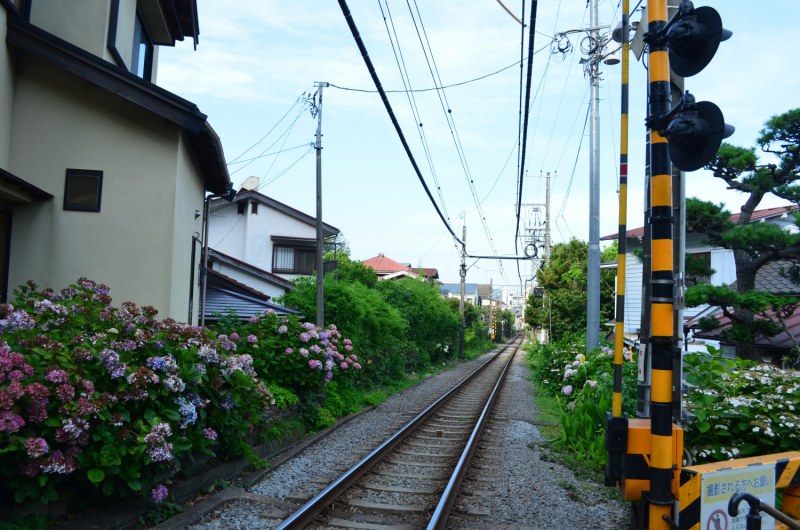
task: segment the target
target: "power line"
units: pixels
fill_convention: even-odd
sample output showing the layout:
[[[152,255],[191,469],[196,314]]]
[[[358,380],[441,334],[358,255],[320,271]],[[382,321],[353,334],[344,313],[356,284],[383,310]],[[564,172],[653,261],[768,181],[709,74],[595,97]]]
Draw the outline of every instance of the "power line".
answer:
[[[374,82],[397,133],[399,138],[421,184],[440,218],[451,234],[463,247],[464,243],[458,238],[450,225],[445,218],[435,201],[422,175],[405,138],[386,94],[382,86],[353,18],[345,0],[338,0],[338,2],[367,68]]]
[[[303,147],[310,145],[306,143],[307,144],[303,144],[278,151],[261,155],[253,158],[241,160],[240,161],[232,162],[227,163],[228,166],[232,165],[239,164],[250,161],[271,156],[276,155]]]
[[[296,123],[304,113],[306,108],[305,103],[303,105],[295,118],[292,122],[282,134],[269,146],[256,157],[251,161],[246,163],[242,166],[238,168],[234,171],[229,174],[232,175],[240,171],[252,163],[262,155],[277,144],[284,136],[290,133]],[[285,146],[285,139],[284,144]]]
[[[443,195],[433,163],[429,145],[427,141],[427,137],[423,129],[421,117],[411,85],[410,78],[406,66],[390,10],[387,1],[386,6],[392,28],[390,33],[380,0],[378,0],[384,22],[390,41],[403,84],[406,89],[406,94],[415,122],[415,126],[418,132],[434,182],[436,186],[444,214],[449,223],[450,219],[444,200]],[[398,45],[395,51],[395,41]],[[394,33],[394,41],[392,38],[392,32]]]
[[[259,190],[270,184],[275,181],[286,173],[309,154],[315,150],[313,146],[302,155],[294,162],[290,165],[285,168],[275,175],[268,181],[259,186]]]
[[[301,94],[294,103],[289,109],[273,126],[263,137],[250,147],[238,156],[231,161],[228,165],[236,161],[268,137],[271,132],[280,124],[298,103],[302,101],[304,94]]]
[[[538,4],[538,0],[532,0],[532,9],[530,19],[529,47],[527,71],[526,95],[523,125],[523,134],[521,160],[519,179],[519,186],[517,199],[516,212],[515,252],[518,252],[518,248],[519,226],[524,173],[525,155],[527,140],[527,135],[530,101],[531,78],[532,72],[532,52],[534,44],[535,33],[536,15]]]
[[[493,72],[476,78],[443,86],[437,86],[430,88],[410,90],[412,89],[396,90],[386,90],[385,93],[423,92],[436,91],[454,87],[461,86],[474,82],[485,79],[503,72],[519,64],[522,60]],[[377,93],[377,90],[369,90],[344,87],[332,84],[328,86],[347,91],[361,92],[366,93]]]
[[[563,217],[563,213],[570,193],[572,184],[580,153],[583,139],[585,136],[586,127],[591,107],[587,105],[587,111],[580,142],[579,143],[578,152],[577,152],[575,161],[566,192],[562,205],[557,216],[557,217]]]
[[[474,181],[470,171],[462,143],[460,139],[449,102],[444,89],[436,93],[437,94],[444,116],[448,124],[460,161],[477,209],[492,252],[497,253],[486,219],[482,211],[480,202],[474,185]],[[426,60],[427,65],[435,85],[442,86],[442,81],[420,12],[416,0],[414,0],[416,13],[422,30],[421,36],[409,0],[406,1],[415,29]],[[501,273],[505,277],[502,262],[498,261]],[[426,38],[423,44],[422,34]],[[430,52],[430,61],[427,59]]]

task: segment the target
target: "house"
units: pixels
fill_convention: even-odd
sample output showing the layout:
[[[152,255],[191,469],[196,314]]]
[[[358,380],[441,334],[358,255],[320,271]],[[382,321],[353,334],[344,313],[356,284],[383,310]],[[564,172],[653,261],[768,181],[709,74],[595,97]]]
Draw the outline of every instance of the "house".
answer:
[[[62,289],[83,276],[108,285],[116,304],[128,301],[157,307],[161,318],[170,317],[180,321],[196,322],[199,290],[195,275],[199,261],[199,243],[195,235],[203,232],[201,213],[206,192],[224,195],[231,185],[220,140],[197,105],[157,86],[160,49],[186,39],[198,44],[199,26],[196,2],[189,0],[98,0],[77,2],[65,0],[1,0],[0,27],[3,34],[0,56],[0,231],[2,302],[11,298],[9,292],[29,279],[41,286]]]
[[[476,306],[480,306],[482,301],[478,293],[478,284],[474,283],[465,283],[464,294],[465,302],[469,302]],[[461,286],[460,282],[456,282],[452,283],[440,283],[440,293],[445,298],[460,298],[461,294]]]
[[[265,301],[278,297],[294,288],[290,281],[296,277],[313,275],[316,271],[316,218],[252,189],[241,188],[231,202],[221,199],[213,199],[210,204],[208,289],[220,304],[224,297],[219,291],[233,292]],[[323,222],[323,237],[328,238],[337,235],[340,230]],[[336,267],[335,260],[325,260],[325,272],[332,272]],[[238,314],[244,318],[251,316],[250,312]],[[206,318],[211,318],[210,306],[206,312]]]
[[[412,268],[410,264],[400,263],[387,257],[381,252],[376,256],[360,262],[366,267],[370,267],[374,269],[379,280],[386,276],[392,275],[392,278],[399,277],[395,274],[402,271],[411,271],[417,275],[421,275],[430,281],[439,280],[438,270],[434,268]]]
[[[786,328],[774,337],[760,337],[756,339],[756,350],[766,362],[775,362],[789,355],[796,359],[800,348],[800,311],[796,310],[788,316],[777,316],[775,312],[768,308],[764,312],[767,318],[777,325]],[[730,319],[724,315],[719,307],[705,306],[702,310],[687,321],[684,325],[684,335],[699,347],[707,342],[720,346],[730,358],[735,357],[735,342],[719,337],[721,333],[730,326]],[[755,290],[778,295],[788,295],[800,298],[800,286],[796,285],[782,274],[782,270],[788,269],[794,264],[784,261],[776,261],[765,264],[757,273],[755,280]],[[714,317],[721,323],[717,329],[705,332],[700,329],[700,320],[705,317]],[[763,315],[756,315],[755,319],[765,319]],[[730,287],[736,289],[736,281]]]
[[[641,325],[643,263],[633,254],[636,249],[641,249],[645,228],[642,227],[626,231],[626,266],[625,321],[624,332],[627,339],[637,340]],[[705,260],[715,272],[710,278],[697,278],[697,280],[716,285],[729,285],[736,280],[735,263],[732,251],[707,245],[701,241],[707,236],[696,233],[687,233],[685,243],[686,253]],[[758,222],[775,224],[789,231],[797,231],[790,213],[799,209],[795,204],[780,207],[758,210],[753,213],[751,222]],[[684,318],[688,320],[708,307],[686,308]],[[619,235],[616,233],[599,238],[603,241],[617,240]],[[617,265],[615,261],[602,264],[601,268],[617,269]],[[730,220],[734,223],[738,221],[740,214],[732,214]]]

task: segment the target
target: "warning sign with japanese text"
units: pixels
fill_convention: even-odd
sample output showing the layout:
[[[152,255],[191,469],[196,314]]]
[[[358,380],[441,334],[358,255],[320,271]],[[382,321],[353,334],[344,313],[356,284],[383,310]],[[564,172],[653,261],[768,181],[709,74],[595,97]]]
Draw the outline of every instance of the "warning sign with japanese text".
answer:
[[[735,493],[745,490],[770,505],[775,506],[775,463],[734,469],[729,469],[706,473],[702,475],[701,530],[746,530],[746,516],[749,512],[749,505],[745,502],[740,503],[738,516],[734,518],[728,515],[728,502]],[[762,512],[762,529],[775,529],[775,522],[773,518]]]

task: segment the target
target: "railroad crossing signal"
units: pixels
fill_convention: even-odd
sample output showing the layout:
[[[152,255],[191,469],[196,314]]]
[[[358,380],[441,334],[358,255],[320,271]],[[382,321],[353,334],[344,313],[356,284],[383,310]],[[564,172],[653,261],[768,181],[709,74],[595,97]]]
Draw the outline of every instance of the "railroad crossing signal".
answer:
[[[683,171],[694,171],[701,168],[713,158],[720,146],[723,139],[733,135],[734,127],[725,123],[721,110],[712,102],[698,102],[687,92],[678,103],[665,114],[649,116],[646,121],[647,126],[658,131],[660,136],[666,138],[669,145],[669,154],[673,164]],[[731,37],[732,31],[723,29],[721,18],[715,9],[706,6],[695,9],[691,0],[682,2],[676,15],[659,31],[646,33],[643,40],[650,46],[664,46],[668,47],[669,67],[678,75],[684,77],[694,76],[705,68],[713,58],[721,42]]]

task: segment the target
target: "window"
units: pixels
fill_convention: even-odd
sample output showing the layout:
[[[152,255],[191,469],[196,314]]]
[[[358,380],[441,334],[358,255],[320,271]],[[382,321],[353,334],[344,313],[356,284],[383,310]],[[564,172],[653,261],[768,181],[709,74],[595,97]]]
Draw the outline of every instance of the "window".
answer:
[[[275,245],[273,248],[273,273],[279,273],[309,275],[315,272],[316,250],[312,247],[288,247]]]
[[[244,215],[246,211],[247,202],[239,202],[237,206],[238,208],[238,215]]]
[[[72,169],[67,169],[66,176],[64,199],[64,210],[100,212],[103,172],[101,171]]]
[[[134,26],[134,32],[132,57],[130,71],[136,75],[150,82],[151,78],[153,56],[153,44],[138,12],[137,13]]]
[[[254,202],[253,202],[251,204],[251,213],[253,214],[257,214],[258,210],[258,203]]]

